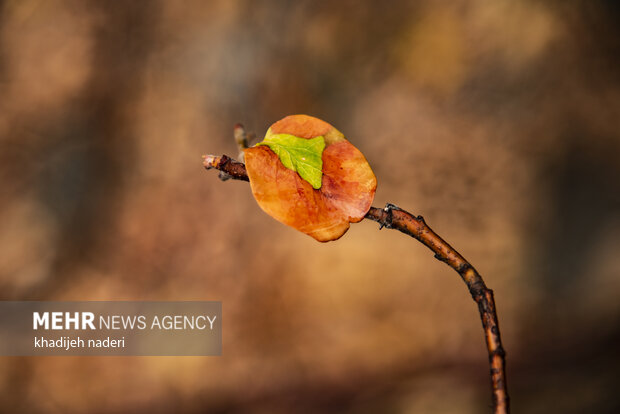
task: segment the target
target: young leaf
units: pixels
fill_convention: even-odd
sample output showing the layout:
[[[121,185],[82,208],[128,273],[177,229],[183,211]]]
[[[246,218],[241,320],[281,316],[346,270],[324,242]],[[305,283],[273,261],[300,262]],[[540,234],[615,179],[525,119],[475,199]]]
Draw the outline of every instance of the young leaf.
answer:
[[[305,115],[292,115],[277,122],[268,129],[263,145],[258,145],[244,150],[246,168],[253,194],[260,207],[268,214],[279,221],[307,234],[319,241],[324,242],[339,239],[348,229],[350,224],[362,220],[372,204],[377,184],[374,174],[362,153],[344,138],[343,134],[329,124],[319,119]],[[309,153],[321,158],[321,177],[317,173],[317,159],[309,160]],[[297,164],[292,168],[295,159]]]
[[[310,183],[315,190],[321,188],[323,171],[322,153],[325,147],[325,140],[323,136],[308,139],[302,138],[289,134],[268,134],[262,142],[257,145],[267,145],[279,158],[282,163],[285,167],[297,172],[302,178]]]

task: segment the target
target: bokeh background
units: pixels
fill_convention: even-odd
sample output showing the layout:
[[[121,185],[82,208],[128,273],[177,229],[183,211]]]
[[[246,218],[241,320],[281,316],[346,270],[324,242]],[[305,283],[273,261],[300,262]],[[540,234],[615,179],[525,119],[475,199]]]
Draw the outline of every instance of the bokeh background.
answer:
[[[368,221],[357,224],[338,242],[322,244],[271,219],[257,207],[246,182],[220,182],[215,173],[202,170],[201,153],[236,155],[231,126],[240,121],[260,137],[272,123],[289,114],[305,113],[330,121],[364,152],[379,179],[375,207],[391,202],[425,218],[429,224],[467,257],[494,290],[508,359],[508,381],[515,413],[620,413],[620,75],[620,10],[614,1],[275,1],[79,1],[13,0],[0,3],[0,298],[4,300],[222,300],[224,312],[224,354],[220,357],[0,357],[0,412],[46,413],[204,412],[213,413],[488,413],[490,393],[486,352],[478,312],[459,276],[413,240]]]

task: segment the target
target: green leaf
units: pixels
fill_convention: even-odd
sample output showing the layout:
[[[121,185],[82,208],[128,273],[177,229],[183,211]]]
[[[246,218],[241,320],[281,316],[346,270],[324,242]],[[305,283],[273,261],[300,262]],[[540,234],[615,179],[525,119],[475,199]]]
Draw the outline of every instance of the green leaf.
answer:
[[[322,154],[325,147],[325,140],[323,136],[307,139],[288,134],[272,134],[268,133],[264,140],[256,145],[266,145],[277,155],[284,166],[296,172],[305,180],[311,184],[314,189],[320,189],[322,184]]]

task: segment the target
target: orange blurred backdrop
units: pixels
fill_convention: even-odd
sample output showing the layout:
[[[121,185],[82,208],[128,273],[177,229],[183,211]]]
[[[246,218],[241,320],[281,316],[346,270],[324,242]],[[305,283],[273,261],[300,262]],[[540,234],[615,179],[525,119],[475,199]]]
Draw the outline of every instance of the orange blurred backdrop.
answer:
[[[200,155],[206,153],[236,155],[231,127],[239,121],[260,138],[270,124],[289,114],[304,113],[322,118],[341,130],[367,157],[379,181],[375,207],[391,201],[425,220],[477,267],[495,294],[508,361],[508,383],[515,413],[619,412],[620,326],[620,71],[619,7],[610,1],[431,1],[371,2],[135,1],[129,2],[13,0],[0,4],[0,298],[4,300],[218,300],[223,302],[223,356],[214,357],[0,357],[0,411],[46,413],[197,412],[220,413],[477,413],[491,411],[487,358],[478,312],[459,276],[412,239],[367,221],[354,225],[340,241],[322,244],[271,219],[258,208],[246,182],[220,182],[215,173],[203,171]]]

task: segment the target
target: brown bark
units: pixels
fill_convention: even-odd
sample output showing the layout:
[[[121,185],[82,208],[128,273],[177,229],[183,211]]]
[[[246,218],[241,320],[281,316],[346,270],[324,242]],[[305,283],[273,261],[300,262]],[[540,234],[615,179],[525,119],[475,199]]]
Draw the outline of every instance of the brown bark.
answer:
[[[489,358],[494,412],[498,414],[509,413],[509,398],[507,390],[505,367],[505,352],[502,346],[494,298],[493,291],[486,286],[481,276],[471,264],[427,225],[422,216],[415,216],[390,203],[384,209],[371,207],[365,218],[378,222],[383,227],[398,230],[418,240],[435,253],[435,258],[447,264],[458,273],[466,284],[473,299],[477,303],[484,331]],[[206,170],[214,168],[220,170],[220,178],[224,180],[230,178],[247,181],[248,179],[244,164],[233,160],[226,156],[218,156],[208,155],[203,157]]]
[[[447,264],[457,272],[466,284],[472,297],[477,304],[482,322],[489,356],[490,370],[495,413],[509,413],[509,406],[505,370],[505,352],[501,344],[501,340],[493,293],[493,291],[487,288],[481,276],[471,264],[427,225],[422,216],[415,216],[393,205],[389,204],[383,209],[371,207],[365,218],[378,222],[383,227],[398,230],[418,240],[435,253],[435,258]]]
[[[250,182],[244,164],[236,161],[225,155],[220,156],[206,155],[203,158],[203,164],[206,169],[216,169],[220,171],[219,177],[224,181],[230,178]]]

